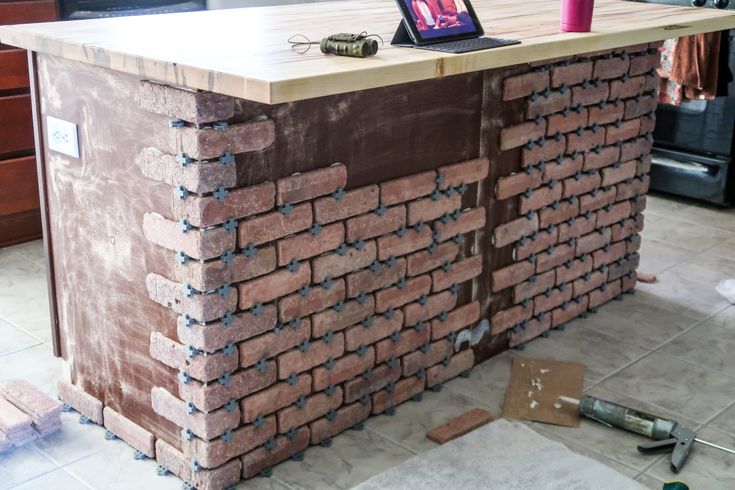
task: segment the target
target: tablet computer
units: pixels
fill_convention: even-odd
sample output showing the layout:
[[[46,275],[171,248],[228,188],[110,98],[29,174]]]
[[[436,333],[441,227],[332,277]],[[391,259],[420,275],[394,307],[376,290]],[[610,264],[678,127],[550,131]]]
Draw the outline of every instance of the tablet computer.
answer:
[[[402,14],[405,26],[411,38],[417,46],[482,37],[484,33],[482,26],[469,0],[396,0]]]

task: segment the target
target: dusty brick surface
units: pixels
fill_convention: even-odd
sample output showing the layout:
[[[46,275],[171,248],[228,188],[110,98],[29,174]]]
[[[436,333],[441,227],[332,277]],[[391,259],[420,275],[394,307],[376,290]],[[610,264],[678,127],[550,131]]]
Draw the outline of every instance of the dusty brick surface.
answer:
[[[242,254],[234,254],[230,261],[218,260],[202,262],[189,260],[184,264],[175,264],[173,279],[177,282],[190,285],[198,291],[207,291],[218,288],[225,284],[232,284],[264,275],[275,270],[277,264],[275,246],[265,246],[258,249],[254,257],[249,258]]]
[[[363,404],[359,402],[344,406],[336,411],[336,416],[332,421],[327,418],[321,418],[311,423],[309,426],[311,433],[311,444],[318,444],[323,440],[333,436],[353,427],[358,423],[368,418],[371,411],[371,403]]]
[[[398,257],[429,247],[433,242],[432,233],[430,227],[425,225],[418,231],[414,228],[408,229],[403,236],[392,234],[382,236],[377,239],[378,249],[378,259],[382,261],[388,260],[391,257]]]
[[[368,212],[378,207],[379,199],[379,187],[376,185],[372,185],[350,191],[338,200],[334,197],[326,197],[318,199],[314,202],[314,217],[316,222],[320,224],[327,224],[336,221],[344,220],[348,218]]]
[[[299,261],[316,256],[329,251],[334,250],[345,241],[345,227],[341,222],[323,226],[318,234],[307,231],[291,237],[282,239],[277,242],[278,264],[284,266],[292,261]]]
[[[445,291],[427,296],[425,302],[419,301],[408,304],[404,309],[404,325],[409,326],[414,326],[420,322],[424,322],[431,319],[445,311],[450,311],[456,306],[457,296],[449,291]]]
[[[473,302],[463,305],[448,313],[446,319],[438,318],[432,320],[431,325],[431,339],[436,340],[440,339],[454,332],[457,332],[465,328],[470,327],[480,320],[481,309],[478,300]]]
[[[103,425],[104,419],[102,402],[86,392],[79,387],[65,381],[59,380],[57,383],[57,394],[62,401],[90,420],[99,425]]]
[[[179,395],[182,400],[193,403],[198,409],[206,412],[214,410],[223,406],[228,403],[230,399],[238,400],[250,394],[270,386],[275,383],[277,375],[276,363],[270,360],[262,371],[255,368],[241,370],[232,374],[227,384],[218,381],[205,384],[192,379],[185,383],[179,381]]]
[[[421,296],[429,293],[432,285],[431,277],[428,275],[424,275],[408,279],[403,287],[396,286],[379,291],[375,293],[376,311],[380,313],[384,312],[392,308],[397,308],[420,298]]]
[[[345,403],[351,403],[384,388],[391,383],[397,381],[401,376],[401,366],[400,361],[396,361],[391,365],[387,364],[383,364],[373,369],[369,376],[356,378],[344,384],[344,391]]]
[[[191,195],[183,199],[176,197],[177,190],[174,190],[173,205],[173,212],[177,220],[186,219],[194,226],[202,228],[221,224],[231,218],[238,219],[271,210],[275,201],[275,187],[272,181],[250,187],[230,190],[224,198],[220,200],[213,196],[200,197]]]
[[[156,440],[156,458],[158,463],[189,484],[194,487],[201,490],[217,490],[231,486],[237,483],[241,477],[241,464],[239,460],[233,460],[220,467],[213,470],[205,470],[194,472],[191,468],[190,461],[186,459],[181,452],[161,439]]]
[[[354,354],[349,354],[338,359],[335,363],[333,367],[329,368],[323,366],[315,367],[312,373],[313,379],[313,389],[316,391],[321,391],[332,385],[336,385],[356,377],[368,369],[372,368],[375,364],[375,349],[371,345],[362,355]]]
[[[441,220],[434,223],[433,228],[437,232],[439,240],[447,240],[456,236],[466,234],[485,227],[486,221],[486,211],[484,207],[477,207],[462,212],[456,220],[453,216],[446,222]]]
[[[177,321],[177,332],[179,341],[183,344],[192,346],[206,352],[212,352],[222,349],[228,344],[243,341],[272,329],[277,323],[277,310],[275,305],[266,305],[258,316],[248,312],[240,312],[234,315],[232,322],[227,326],[221,321],[204,325],[197,323],[189,325],[183,320]]]
[[[413,329],[405,329],[400,331],[397,339],[391,338],[383,339],[376,343],[376,363],[380,364],[387,361],[392,358],[401,356],[407,353],[418,350],[418,348],[429,340],[430,336],[430,330],[427,324],[421,330]]]
[[[108,406],[104,408],[103,414],[105,427],[111,432],[122,439],[134,448],[151,458],[155,458],[155,440],[154,435],[129,419]]]
[[[270,147],[275,138],[275,130],[274,121],[267,119],[262,119],[242,123],[232,124],[225,130],[219,131],[208,128],[199,129],[194,127],[170,128],[168,140],[160,142],[164,147],[158,149],[173,154],[183,153],[196,160],[217,158],[227,151],[234,154],[261,150]]]
[[[242,411],[242,421],[247,424],[253,422],[257,417],[266,415],[288,406],[296,402],[301,396],[305,396],[312,392],[312,379],[310,374],[306,373],[302,373],[297,378],[294,384],[290,384],[286,382],[277,383],[270,387],[243,398],[240,403]]]
[[[238,243],[243,248],[248,245],[258,245],[276,240],[283,237],[308,229],[311,226],[313,217],[311,204],[307,203],[294,206],[290,214],[286,216],[282,213],[277,211],[261,215],[245,221],[241,221],[238,226]]]
[[[425,379],[414,377],[402,379],[398,381],[390,392],[384,388],[372,395],[372,414],[381,414],[386,410],[406,401],[423,392],[425,388]]]
[[[239,343],[240,357],[240,365],[243,367],[248,367],[256,364],[259,360],[272,358],[292,348],[309,339],[311,335],[310,321],[307,319],[301,321],[296,329],[289,325]]]
[[[436,250],[432,252],[427,250],[416,252],[410,255],[406,256],[407,272],[407,276],[416,276],[428,272],[441,266],[446,262],[453,262],[456,258],[459,252],[459,246],[452,242],[446,242],[437,246]]]
[[[269,416],[264,419],[261,427],[254,424],[244,426],[232,431],[232,438],[230,442],[226,442],[221,438],[210,441],[204,441],[195,438],[190,441],[183,440],[183,453],[185,457],[195,460],[199,465],[205,468],[216,468],[264,443],[276,434],[276,421],[274,416]]]
[[[449,270],[439,269],[432,272],[432,291],[437,292],[442,291],[454,285],[473,279],[481,274],[483,267],[483,256],[477,255],[450,264],[451,268]]]
[[[474,353],[470,348],[451,357],[450,362],[447,366],[440,364],[429,368],[426,373],[426,386],[429,387],[435,386],[455,377],[464,372],[472,368],[474,364]]]
[[[138,94],[138,104],[141,109],[158,114],[198,124],[208,123],[230,119],[234,114],[234,97],[210,92],[197,91],[174,87],[142,79],[139,83]]]
[[[344,333],[336,333],[328,343],[325,339],[317,340],[309,343],[307,350],[293,349],[280,355],[277,360],[279,379],[286,379],[292,374],[298,374],[302,372],[324,363],[330,359],[339,359],[344,353],[345,348]]]
[[[397,230],[406,224],[406,210],[405,206],[396,206],[387,209],[382,215],[373,212],[354,217],[346,221],[346,237],[348,242],[352,243],[360,239],[365,240],[389,233]]]
[[[412,376],[421,370],[442,362],[442,360],[452,355],[452,343],[445,340],[430,343],[426,352],[420,350],[409,353],[402,357],[403,373],[404,377]]]
[[[281,298],[278,305],[279,313],[279,318],[284,322],[288,322],[296,318],[302,318],[317,312],[322,311],[344,300],[345,298],[345,281],[342,279],[337,279],[328,289],[320,286],[313,287],[304,295],[300,292]]]
[[[156,213],[146,213],[143,218],[143,231],[145,238],[155,244],[173,251],[181,251],[191,258],[203,260],[219,257],[226,252],[235,248],[236,236],[222,227],[218,227],[204,230],[194,228],[183,233],[179,223],[171,221]]]
[[[391,205],[409,201],[431,194],[436,188],[436,171],[429,171],[385,182],[380,184],[380,202],[386,205]]]
[[[407,208],[407,224],[412,226],[418,223],[431,221],[439,218],[446,214],[449,214],[461,208],[461,195],[453,192],[452,196],[442,195],[435,200],[432,198],[424,198],[408,203]]]
[[[311,266],[307,263],[301,263],[297,271],[292,272],[287,269],[280,269],[270,274],[242,283],[238,285],[239,293],[239,307],[244,310],[248,309],[259,303],[267,303],[296,291],[304,285],[310,283],[311,277]]]
[[[331,410],[335,410],[342,405],[343,399],[343,391],[341,387],[336,387],[334,391],[331,395],[324,393],[318,393],[307,398],[305,404],[302,409],[296,406],[287,407],[279,411],[277,415],[278,425],[278,429],[280,433],[285,433],[291,428],[303,425],[324,415]]]
[[[368,293],[391,286],[406,275],[406,260],[402,258],[395,260],[393,264],[385,263],[379,264],[374,272],[370,269],[363,270],[349,274],[346,278],[347,293],[347,297],[353,298],[361,294]]]
[[[225,374],[234,373],[239,363],[237,352],[227,355],[222,350],[212,354],[197,354],[190,358],[184,346],[170,339],[158,332],[152,332],[150,336],[149,354],[155,359],[168,366],[187,373],[194,379],[207,382],[214,380]]]
[[[193,193],[205,193],[214,192],[218,187],[230,188],[235,187],[237,183],[236,165],[223,165],[219,161],[205,162],[183,166],[178,162],[175,155],[164,153],[154,148],[144,148],[135,160],[137,164],[145,177],[177,187],[181,186]]]
[[[278,205],[301,202],[325,195],[330,194],[339,188],[345,188],[347,180],[347,171],[345,166],[341,164],[336,164],[331,166],[279,179],[276,183],[276,199]]]
[[[229,412],[223,409],[207,413],[199,412],[188,414],[185,403],[178,399],[162,388],[154,387],[151,391],[151,401],[154,412],[169,420],[180,427],[189,429],[196,435],[205,440],[210,440],[222,435],[225,431],[237,428],[240,422],[240,412],[238,407]]]
[[[219,293],[209,294],[192,294],[188,297],[182,284],[171,281],[157,274],[149,273],[145,280],[149,298],[179,314],[186,315],[201,321],[210,321],[218,319],[226,314],[235,310],[238,300],[238,294],[236,289],[230,288],[224,295]]]
[[[443,166],[438,169],[438,173],[440,176],[440,182],[438,186],[439,190],[444,190],[464,184],[468,184],[480,181],[486,178],[489,172],[489,160],[486,158],[479,158],[450,165]]]
[[[328,332],[337,332],[357,323],[370,316],[375,312],[375,301],[372,295],[368,295],[362,302],[354,301],[348,301],[344,303],[339,311],[333,308],[325,311],[314,314],[311,318],[312,328],[312,335],[315,337],[321,337]]]
[[[392,317],[388,318],[382,315],[373,317],[364,317],[367,321],[351,327],[345,331],[345,346],[346,350],[351,352],[356,350],[362,346],[368,346],[375,343],[381,339],[388,337],[401,329],[403,325],[403,313],[397,310]]]

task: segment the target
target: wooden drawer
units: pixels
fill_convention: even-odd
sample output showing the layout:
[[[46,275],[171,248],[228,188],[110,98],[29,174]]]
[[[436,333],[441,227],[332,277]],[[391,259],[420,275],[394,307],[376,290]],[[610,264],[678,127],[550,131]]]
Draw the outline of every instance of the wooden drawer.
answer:
[[[5,90],[21,88],[25,88],[29,86],[29,76],[27,64],[27,51],[20,49],[12,49],[10,50],[0,50],[0,91]]]
[[[0,216],[38,209],[39,205],[39,199],[36,172],[36,161],[35,156],[0,161]]]
[[[39,209],[24,212],[6,216],[0,216],[0,247],[3,247],[35,239],[40,238],[42,233],[40,209]]]
[[[55,0],[39,0],[35,1],[0,1],[0,25],[44,22],[48,22],[57,20],[57,12]]]
[[[29,94],[24,94],[0,98],[0,155],[34,150],[34,137],[31,113],[31,100]]]

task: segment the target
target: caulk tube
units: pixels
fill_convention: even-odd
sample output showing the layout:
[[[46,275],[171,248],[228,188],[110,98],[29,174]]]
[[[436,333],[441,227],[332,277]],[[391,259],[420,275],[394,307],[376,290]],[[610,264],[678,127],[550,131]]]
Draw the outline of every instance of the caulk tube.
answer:
[[[591,28],[594,5],[594,0],[561,0],[561,19],[560,26],[562,31],[567,32],[589,32]]]

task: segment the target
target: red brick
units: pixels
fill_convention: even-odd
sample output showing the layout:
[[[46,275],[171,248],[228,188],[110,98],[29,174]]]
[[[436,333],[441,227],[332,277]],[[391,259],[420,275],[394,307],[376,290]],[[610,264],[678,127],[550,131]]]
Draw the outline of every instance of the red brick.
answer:
[[[437,186],[441,190],[445,190],[451,187],[456,187],[462,184],[468,184],[480,181],[487,177],[489,170],[489,160],[486,158],[479,158],[444,166],[438,168],[438,173],[441,177],[441,183]]]
[[[579,302],[574,301],[553,310],[552,315],[552,327],[555,328],[570,321],[587,311],[589,302],[589,298],[586,295],[579,298]]]
[[[345,231],[343,223],[335,223],[322,227],[320,233],[315,235],[310,232],[306,232],[287,238],[282,239],[277,242],[278,259],[279,265],[283,266],[294,260],[297,261],[316,256],[328,251],[334,250],[345,241]]]
[[[605,128],[600,127],[595,131],[591,129],[578,132],[574,132],[566,134],[567,140],[567,153],[580,152],[584,152],[600,145],[604,145],[605,141]]]
[[[550,79],[548,71],[532,71],[527,73],[506,78],[503,83],[503,100],[505,101],[527,96],[534,92],[540,92],[549,87]]]
[[[275,129],[273,119],[258,119],[241,123],[231,124],[226,130],[216,131],[206,127],[199,128],[187,126],[168,130],[170,138],[162,138],[160,142],[161,150],[173,154],[181,152],[196,160],[201,160],[219,158],[226,150],[233,154],[254,152],[270,147],[275,138]]]
[[[455,236],[465,234],[483,228],[486,224],[486,214],[485,207],[477,207],[463,211],[460,215],[458,219],[451,218],[449,222],[445,223],[439,220],[433,224],[433,229],[437,232],[439,241],[443,240],[447,240]]]
[[[208,229],[191,229],[182,234],[179,222],[171,221],[155,213],[145,213],[143,220],[143,233],[146,239],[160,246],[173,251],[181,251],[193,259],[202,260],[220,257],[224,253],[235,248],[236,239],[235,234],[220,227]]]
[[[103,415],[103,406],[102,402],[80,388],[72,384],[59,379],[56,386],[59,399],[90,420],[99,425],[102,425],[104,420]]]
[[[617,168],[613,166],[601,169],[602,177],[602,186],[610,186],[615,184],[635,177],[637,169],[637,161],[628,161],[619,165]]]
[[[278,425],[278,429],[280,433],[285,433],[290,429],[303,425],[324,415],[331,410],[335,410],[342,404],[343,398],[343,392],[341,387],[337,387],[331,396],[324,393],[319,393],[306,398],[306,402],[303,408],[299,408],[295,406],[286,407],[277,413]]]
[[[329,331],[337,332],[357,323],[374,313],[375,309],[375,301],[372,295],[368,295],[362,303],[355,301],[351,301],[344,303],[343,308],[339,311],[331,309],[312,315],[311,319],[312,327],[312,335],[317,338],[321,337]]]
[[[290,321],[295,318],[301,318],[317,312],[322,311],[340,302],[345,299],[345,282],[342,278],[333,282],[329,289],[319,286],[315,286],[310,288],[305,296],[301,296],[301,292],[292,294],[279,300],[278,308],[281,321],[286,322]]]
[[[226,431],[237,428],[240,422],[240,412],[237,408],[230,412],[223,409],[207,413],[197,412],[188,415],[186,406],[184,402],[176,398],[163,388],[155,387],[151,391],[151,404],[154,412],[181,427],[190,429],[194,434],[206,440],[210,440],[221,435]]]
[[[624,293],[634,289],[637,283],[637,274],[634,272],[631,274],[626,275],[621,278],[621,293]]]
[[[317,444],[324,440],[343,432],[361,422],[369,417],[371,410],[371,404],[354,403],[350,405],[344,406],[336,411],[336,417],[331,421],[327,418],[321,418],[315,421],[310,424],[311,436],[311,444]]]
[[[347,355],[336,360],[334,365],[330,370],[323,366],[315,367],[312,373],[313,379],[313,391],[322,391],[330,385],[336,385],[358,376],[367,369],[371,369],[375,364],[375,347],[369,346],[362,356],[355,353]]]
[[[546,272],[538,275],[532,276],[529,280],[515,285],[513,289],[513,302],[517,304],[527,299],[530,299],[537,295],[542,293],[554,287],[556,275],[554,270],[550,270]]]
[[[611,206],[610,211],[603,209],[597,211],[597,227],[607,226],[621,221],[629,216],[631,212],[631,206],[629,201],[621,201]]]
[[[429,325],[425,325],[420,331],[413,328],[404,329],[397,332],[399,336],[395,341],[393,337],[382,339],[375,344],[376,363],[383,363],[394,357],[399,357],[410,352],[417,351],[421,345],[429,341],[431,333]]]
[[[552,314],[548,313],[542,315],[541,318],[533,318],[523,328],[518,331],[512,331],[509,337],[509,347],[515,347],[529,341],[547,331],[551,328],[552,318]]]
[[[404,255],[429,247],[433,242],[432,233],[429,226],[423,226],[419,232],[414,228],[408,228],[403,237],[396,234],[385,235],[377,239],[378,249],[378,259],[382,261],[388,260],[391,256],[396,257]]]
[[[624,99],[632,97],[642,92],[645,82],[645,77],[639,76],[630,78],[610,81],[610,99],[615,99],[617,98]]]
[[[503,151],[524,145],[529,142],[535,141],[545,136],[546,132],[546,122],[545,120],[538,124],[535,122],[528,122],[509,127],[503,128],[500,134],[500,150]]]
[[[517,305],[498,312],[493,315],[491,319],[491,335],[497,335],[524,321],[529,319],[532,317],[534,308],[533,302],[530,302],[526,305]]]
[[[657,99],[652,96],[644,96],[639,98],[641,100],[631,99],[627,100],[625,104],[625,119],[636,118],[640,116],[645,115],[655,110],[657,106]]]
[[[644,175],[649,173],[651,168],[652,162],[652,158],[650,154],[639,160],[638,161],[636,174],[640,176],[640,175]]]
[[[543,251],[556,244],[558,240],[558,228],[555,227],[551,232],[547,230],[538,232],[536,235],[522,244],[520,243],[514,248],[513,255],[513,260],[516,261],[522,260]]]
[[[426,303],[422,305],[420,302],[411,303],[406,306],[404,310],[404,325],[413,326],[420,322],[430,320],[444,311],[450,311],[456,306],[457,296],[448,291],[438,293],[428,296]]]
[[[492,292],[495,293],[509,287],[524,281],[532,276],[535,272],[535,264],[527,260],[526,260],[524,261],[515,263],[496,270],[492,272]]]
[[[516,195],[524,193],[528,190],[533,189],[541,185],[541,180],[542,174],[537,168],[532,168],[528,171],[522,171],[498,178],[495,187],[495,196],[497,200],[503,200]]]
[[[566,200],[559,203],[557,207],[549,207],[542,209],[539,213],[539,226],[542,228],[546,228],[552,225],[560,223],[569,219],[579,214],[579,200]]]
[[[190,461],[185,458],[182,453],[159,438],[155,443],[156,451],[156,458],[158,463],[189,484],[193,487],[202,490],[216,490],[229,487],[234,485],[241,479],[241,464],[239,460],[232,460],[220,467],[212,470],[203,469],[199,471],[195,472],[191,469]]]
[[[615,187],[610,187],[608,188],[602,188],[593,190],[592,193],[586,194],[579,196],[580,204],[580,213],[585,213],[588,211],[592,211],[613,203],[616,199],[616,191]]]
[[[617,242],[609,246],[607,250],[603,249],[595,251],[593,255],[594,267],[598,268],[616,261],[624,257],[627,252],[627,244],[624,242]]]
[[[567,179],[563,181],[564,192],[563,197],[567,198],[573,196],[578,196],[589,192],[601,186],[601,179],[600,174],[596,171],[591,171]]]
[[[172,201],[174,214],[178,220],[185,219],[193,226],[202,228],[221,224],[231,218],[238,219],[271,210],[274,206],[275,200],[275,186],[271,181],[250,187],[229,190],[227,195],[221,201],[212,196],[201,197],[193,195],[180,199],[175,196]]]
[[[380,390],[390,383],[398,380],[401,376],[401,364],[399,361],[394,363],[392,367],[386,364],[376,367],[368,377],[358,377],[344,384],[344,393],[345,403],[351,403],[365,396]]]
[[[380,269],[374,273],[370,268],[349,274],[346,278],[347,288],[347,296],[352,298],[364,293],[368,293],[391,286],[406,275],[406,260],[402,258],[396,260],[392,266],[386,262],[380,264]]]
[[[381,414],[387,409],[391,408],[404,402],[423,392],[425,388],[425,379],[421,378],[414,377],[410,378],[405,378],[395,383],[394,388],[390,394],[387,390],[382,390],[372,395],[372,414]]]
[[[611,123],[621,119],[624,117],[625,106],[622,101],[617,101],[615,102],[604,102],[589,107],[589,115],[588,124],[591,125],[595,124],[602,125]]]
[[[439,245],[433,253],[425,250],[414,253],[406,257],[407,267],[407,276],[415,276],[428,272],[439,267],[446,262],[453,262],[457,257],[459,250],[459,246],[453,242],[446,242]],[[473,222],[479,222],[475,216],[467,216],[466,219],[460,218],[460,221],[454,223],[458,226],[467,227],[474,226]],[[452,222],[445,226],[439,234],[445,234],[456,230],[455,228],[451,228]],[[483,225],[484,227],[484,208],[474,208],[482,210]],[[435,229],[439,229],[439,224],[435,224]],[[481,213],[471,213],[478,216]],[[470,214],[470,211],[463,214]]]
[[[553,135],[557,133],[567,133],[587,126],[588,122],[588,109],[583,109],[579,111],[568,111],[568,113],[560,113],[549,116],[547,120],[547,135]]]
[[[572,238],[576,238],[582,235],[590,232],[596,228],[596,215],[592,213],[589,217],[582,215],[573,218],[573,222],[566,222],[558,225],[559,233],[559,242],[565,242]]]
[[[573,289],[571,284],[565,284],[553,289],[549,289],[549,295],[541,294],[534,298],[534,315],[538,315],[550,311],[564,303],[570,301],[573,295]]]
[[[472,368],[474,364],[474,353],[470,348],[451,357],[449,365],[445,366],[443,364],[439,364],[428,369],[426,373],[426,383],[427,387],[432,387],[443,383]]]
[[[259,360],[272,358],[283,352],[285,352],[292,348],[309,339],[311,335],[310,321],[306,319],[295,329],[290,326],[286,326],[278,330],[278,334],[274,331],[250,339],[239,344],[240,356],[240,365],[243,367],[248,367],[256,364]]]
[[[462,202],[462,196],[458,193],[453,193],[452,196],[441,195],[435,202],[432,198],[424,198],[408,203],[407,210],[407,223],[412,226],[418,223],[431,221],[453,212],[461,208]]]
[[[259,245],[268,242],[308,229],[312,223],[312,209],[310,203],[294,206],[288,217],[277,211],[252,218],[248,220],[242,221],[238,224],[238,245],[243,248],[249,245]]]
[[[583,86],[578,86],[572,87],[572,105],[580,104],[585,106],[599,103],[608,99],[609,95],[609,85],[606,83],[601,83],[595,87],[595,84],[589,84],[586,88]]]
[[[143,80],[139,82],[137,99],[140,109],[197,124],[203,124],[230,119],[234,114],[234,98],[232,97],[211,92],[188,90],[166,85],[160,83]]]
[[[231,399],[238,400],[250,394],[268,387],[275,383],[277,372],[275,362],[271,361],[266,364],[266,368],[261,372],[254,368],[238,371],[232,374],[227,386],[218,382],[204,384],[191,379],[185,383],[179,381],[179,394],[182,400],[193,403],[198,410],[208,412],[224,406]]]
[[[649,71],[654,70],[659,67],[661,56],[658,52],[651,54],[644,54],[637,56],[633,56],[630,61],[629,75],[633,76],[648,73]]]
[[[519,213],[524,215],[532,211],[535,211],[560,200],[562,196],[562,185],[556,182],[553,186],[550,184],[531,190],[531,196],[521,195],[519,201]]]
[[[636,252],[640,250],[641,244],[641,235],[633,235],[626,241],[627,245],[626,253],[631,254]]]
[[[347,242],[352,243],[360,239],[364,240],[386,234],[397,230],[406,224],[406,207],[404,205],[387,208],[382,216],[375,213],[370,213],[354,217],[346,221]]]
[[[187,354],[184,346],[166,337],[158,332],[151,332],[149,354],[155,359],[172,368],[186,372],[194,379],[207,382],[217,379],[221,376],[236,371],[238,364],[238,354],[226,355],[221,351],[214,354],[204,355],[197,355],[191,358]]]
[[[598,307],[610,301],[621,294],[621,280],[616,280],[609,283],[602,288],[589,292],[589,307],[590,309]]]
[[[608,281],[612,281],[635,271],[639,265],[640,259],[640,255],[636,253],[610,264],[608,276]]]
[[[413,200],[431,194],[436,188],[436,171],[429,171],[385,182],[380,184],[380,202],[386,205],[391,205]]]
[[[267,246],[257,249],[256,256],[249,258],[242,254],[236,254],[228,264],[222,260],[208,261],[204,262],[191,260],[182,265],[177,263],[173,268],[175,276],[174,281],[184,284],[188,284],[198,291],[207,291],[215,289],[225,284],[230,284],[245,281],[272,272],[276,267],[276,252],[274,246]]]
[[[562,85],[570,86],[575,85],[592,78],[593,62],[581,62],[579,63],[564,64],[562,65],[553,67],[551,71],[551,85],[554,87],[558,87]]]
[[[580,154],[575,159],[570,157],[555,161],[547,162],[544,168],[542,182],[547,183],[552,180],[556,180],[559,181],[576,174],[577,172],[581,172],[583,167],[584,159]]]
[[[476,255],[451,264],[451,270],[445,271],[442,269],[438,269],[432,272],[432,278],[433,284],[432,291],[435,292],[441,291],[450,287],[454,284],[459,284],[479,276],[483,268],[482,255]]]
[[[297,374],[324,363],[329,359],[336,359],[340,357],[344,354],[344,334],[340,332],[334,335],[330,342],[328,343],[322,339],[310,342],[307,351],[303,352],[299,349],[294,349],[280,355],[277,359],[279,375],[280,380],[286,379],[292,374]]]
[[[375,184],[350,191],[346,193],[338,200],[332,196],[317,199],[314,203],[314,217],[316,222],[320,224],[326,224],[337,221],[342,220],[368,212],[378,207],[379,199],[379,187]]]
[[[361,249],[353,247],[349,247],[343,256],[335,252],[323,255],[312,260],[312,266],[313,282],[317,283],[321,283],[329,277],[334,278],[340,277],[351,272],[368,267],[377,257],[377,247],[375,241],[367,241]]]
[[[347,172],[346,167],[342,164],[336,164],[331,166],[297,174],[279,179],[276,184],[277,196],[277,204],[282,205],[286,203],[295,203],[313,199],[320,196],[330,194],[339,188],[345,188],[347,179]]]
[[[526,119],[533,119],[538,116],[544,116],[558,112],[570,105],[571,99],[571,90],[552,91],[547,95],[545,92],[540,94],[533,100],[526,101]]]
[[[280,269],[272,273],[238,285],[239,291],[239,307],[244,310],[250,308],[259,303],[267,303],[298,290],[302,286],[309,283],[311,279],[311,269],[309,263],[302,263],[296,272],[291,272],[286,269]]]
[[[606,126],[606,145],[612,145],[620,141],[624,141],[638,136],[640,131],[640,119],[633,119],[620,123],[619,125],[613,124]]]
[[[566,149],[566,137],[562,136],[558,141],[555,139],[548,139],[543,146],[534,145],[531,149],[527,148],[523,148],[522,153],[522,167],[526,167],[552,160],[565,153]]]
[[[621,222],[612,225],[612,241],[620,241],[636,233],[640,233],[643,229],[644,225],[644,215],[640,214],[633,218],[626,219]]]
[[[602,58],[595,61],[593,76],[604,80],[607,79],[618,78],[626,74],[630,65],[630,61],[629,57],[612,57],[610,58]]]
[[[193,193],[206,193],[215,191],[219,187],[231,188],[237,186],[237,171],[235,165],[223,165],[218,161],[200,162],[195,165],[182,166],[173,154],[167,154],[153,148],[144,148],[138,155],[136,162],[145,177],[154,180],[165,183],[171,186],[181,186]]]
[[[193,294],[189,296],[184,292],[182,284],[171,281],[164,277],[154,273],[149,273],[146,277],[146,286],[150,299],[170,309],[179,314],[186,315],[201,321],[211,321],[222,317],[227,313],[235,310],[237,303],[237,292],[233,287],[225,294]]]
[[[597,270],[592,272],[589,276],[585,276],[574,281],[573,284],[573,291],[574,297],[582,296],[592,290],[598,288],[607,282],[608,275],[608,271]]]
[[[579,258],[572,260],[569,267],[565,264],[556,268],[556,274],[557,278],[556,281],[557,285],[560,285],[571,282],[576,279],[592,271],[593,265],[593,261],[592,257],[588,256],[585,259]]]
[[[620,150],[617,146],[613,146],[609,147],[603,147],[598,149],[599,151],[594,149],[585,153],[585,161],[583,169],[585,171],[594,170],[613,164],[619,160]]]
[[[480,305],[478,301],[474,301],[465,305],[461,306],[450,312],[448,314],[445,320],[438,318],[434,319],[431,324],[432,336],[432,340],[437,340],[447,336],[453,332],[457,332],[467,327],[473,326],[480,318]]]
[[[264,445],[242,456],[241,460],[242,464],[242,476],[247,479],[257,475],[266,468],[269,468],[289,458],[293,455],[304,450],[309,446],[310,436],[310,431],[308,427],[304,426],[296,430],[295,434],[290,440],[286,435],[279,436],[274,439],[274,446],[270,450]]]
[[[634,215],[642,213],[645,209],[647,200],[645,195],[638,197],[634,197],[631,201],[631,214]],[[645,185],[646,193],[648,188],[649,178],[645,177],[643,180],[643,184]]]
[[[491,243],[497,248],[503,247],[515,242],[523,237],[538,231],[539,227],[539,216],[534,212],[530,217],[523,216],[512,221],[499,225],[494,228]]]
[[[569,244],[563,243],[554,247],[553,251],[549,252],[543,252],[537,255],[536,272],[541,273],[551,269],[560,265],[571,259],[575,256],[575,248]]]
[[[403,369],[403,376],[406,377],[412,376],[421,370],[437,364],[447,357],[453,355],[453,343],[441,339],[440,341],[429,344],[426,352],[420,350],[406,354],[402,359]]]
[[[404,286],[400,288],[396,286],[379,291],[375,295],[376,311],[381,313],[391,308],[397,308],[411,302],[416,300],[423,295],[428,294],[430,290],[432,282],[429,275],[422,275],[407,280]]]
[[[610,243],[611,235],[611,228],[601,228],[579,238],[577,242],[576,254],[581,255],[586,253],[590,253]]]
[[[242,411],[242,422],[246,424],[253,422],[257,417],[266,415],[274,412],[281,408],[288,406],[296,402],[301,396],[305,396],[311,393],[312,381],[311,375],[304,373],[299,375],[295,383],[290,385],[286,382],[278,383],[270,387],[243,398],[240,403]]]
[[[652,147],[653,142],[652,139],[642,137],[637,139],[626,142],[621,148],[620,161],[624,161],[633,160],[642,155],[648,155]]]

